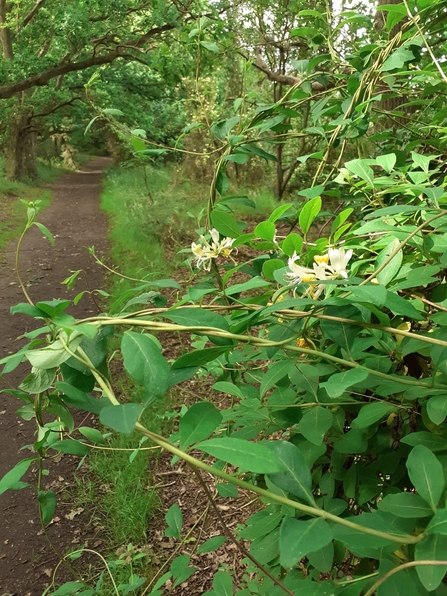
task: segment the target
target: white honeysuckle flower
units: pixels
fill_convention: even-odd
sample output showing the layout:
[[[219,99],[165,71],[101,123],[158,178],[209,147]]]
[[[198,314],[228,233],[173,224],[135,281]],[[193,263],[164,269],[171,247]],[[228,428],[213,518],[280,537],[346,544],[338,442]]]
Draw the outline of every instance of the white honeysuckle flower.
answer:
[[[347,279],[348,275],[346,271],[346,267],[353,254],[352,250],[345,251],[343,247],[338,249],[329,249],[328,252],[330,263],[327,268],[337,277],[340,276],[345,279]]]
[[[213,247],[216,246],[216,248],[219,244],[219,232],[215,229],[214,228],[211,230],[209,230],[213,243]]]
[[[228,258],[233,250],[232,245],[235,239],[226,237],[221,241],[219,241],[219,232],[214,228],[208,231],[212,240],[211,245],[204,236],[200,236],[200,242],[197,244],[192,241],[191,249],[195,257],[195,265],[199,268],[203,266],[203,270],[210,271],[212,260],[221,255]]]
[[[321,280],[325,280],[330,279],[330,275],[328,275],[328,267],[322,264],[317,264],[317,262],[316,261],[313,265],[313,269],[315,274],[316,279]]]
[[[298,265],[296,261],[300,258],[295,251],[293,255],[288,261],[289,271],[284,275],[290,280],[289,285],[296,285],[302,283],[311,283],[303,295],[308,295],[316,300],[324,292],[329,288],[324,284],[317,284],[309,282],[322,281],[327,281],[339,278],[347,279],[348,275],[346,268],[353,254],[352,250],[345,251],[345,248],[331,248],[326,255],[315,255],[312,269]]]
[[[290,285],[295,285],[304,282],[314,281],[316,278],[314,270],[309,268],[300,266],[295,263],[299,258],[299,256],[295,251],[292,257],[288,259],[288,264],[290,271],[285,274],[290,281]]]

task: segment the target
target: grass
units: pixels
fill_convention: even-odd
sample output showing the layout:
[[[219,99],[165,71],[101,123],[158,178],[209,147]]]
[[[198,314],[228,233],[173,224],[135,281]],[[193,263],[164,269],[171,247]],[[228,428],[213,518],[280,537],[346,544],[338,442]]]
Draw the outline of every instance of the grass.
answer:
[[[124,275],[137,278],[165,278],[174,272],[183,259],[175,254],[183,245],[184,238],[190,238],[196,223],[196,218],[203,204],[204,189],[196,188],[192,191],[187,183],[178,186],[171,183],[171,173],[168,168],[163,170],[147,167],[145,173],[141,168],[125,169],[111,169],[106,173],[101,201],[102,208],[109,214],[109,238],[112,244],[111,253],[114,268]],[[76,499],[81,506],[95,507],[99,504],[99,514],[112,548],[130,542],[140,544],[145,540],[148,523],[159,505],[157,494],[151,487],[154,482],[149,469],[157,450],[142,450],[131,463],[128,456],[138,447],[140,437],[135,434],[129,436],[114,434],[108,439],[107,446],[112,450],[96,450],[89,460],[89,477],[80,482]],[[142,422],[155,432],[162,433],[162,416],[167,406],[166,400],[150,407],[144,413]],[[119,360],[113,366],[119,376],[118,393],[124,396],[133,395],[138,399],[140,391],[123,372]],[[112,303],[120,294],[139,284],[111,276],[108,283]],[[112,353],[120,346],[116,344],[110,346]],[[169,259],[165,254],[166,247],[169,251]],[[185,216],[185,211],[189,211],[191,216]]]
[[[40,207],[41,210],[47,208],[51,202],[51,192],[41,187],[44,184],[53,183],[65,170],[54,167],[49,167],[39,162],[38,167],[38,174],[37,187],[34,181],[29,183],[7,180],[3,173],[3,164],[0,160],[0,255],[9,242],[17,238],[24,226],[26,218],[26,206],[19,200],[32,201],[41,200]]]
[[[209,190],[207,186],[191,185],[188,181],[174,183],[173,168],[147,168],[111,169],[105,174],[101,204],[109,216],[109,234],[113,267],[125,276],[148,279],[166,278],[174,274],[185,258],[177,253],[195,239],[195,230],[202,224],[200,216],[206,203]],[[135,433],[126,436],[113,433],[107,440],[107,450],[95,450],[88,460],[89,473],[80,478],[75,499],[78,505],[95,512],[108,540],[108,551],[113,559],[113,553],[129,544],[144,546],[151,521],[160,505],[151,470],[155,465],[159,450],[141,450],[134,458],[134,451],[139,446],[140,436]],[[143,412],[142,424],[160,435],[170,431],[163,415],[179,401],[179,397],[172,393]],[[256,216],[259,220],[270,214],[277,204],[271,194],[261,191],[248,193],[256,202],[256,210],[243,207],[237,209],[235,217]],[[112,367],[116,368],[114,376],[118,376],[118,394],[142,398],[140,391],[124,373],[119,359]],[[122,294],[139,284],[110,276],[107,289],[112,303]],[[139,567],[144,576],[152,575],[143,558]],[[112,353],[120,347],[117,343],[110,346]],[[142,443],[143,449],[151,445]]]

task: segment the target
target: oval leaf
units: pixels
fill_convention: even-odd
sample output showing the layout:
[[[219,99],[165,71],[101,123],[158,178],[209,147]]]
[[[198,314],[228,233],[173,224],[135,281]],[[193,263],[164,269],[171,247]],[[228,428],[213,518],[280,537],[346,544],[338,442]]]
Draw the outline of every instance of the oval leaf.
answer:
[[[266,473],[268,474],[282,471],[283,467],[277,456],[267,447],[258,443],[253,443],[240,439],[226,437],[219,439],[213,439],[197,444],[196,448],[221,460],[255,473]]]

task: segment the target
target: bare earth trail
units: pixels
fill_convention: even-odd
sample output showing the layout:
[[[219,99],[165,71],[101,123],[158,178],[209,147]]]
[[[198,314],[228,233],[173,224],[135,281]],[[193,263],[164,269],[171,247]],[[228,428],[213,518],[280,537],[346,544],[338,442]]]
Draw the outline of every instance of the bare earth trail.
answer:
[[[94,245],[99,255],[107,249],[107,217],[100,211],[99,202],[101,188],[102,170],[111,165],[109,158],[97,158],[83,166],[82,171],[63,175],[52,188],[52,204],[37,217],[55,235],[55,245],[51,246],[34,225],[23,242],[20,263],[21,276],[33,301],[72,297],[87,287],[85,277],[80,278],[72,292],[67,292],[60,282],[69,275],[69,270],[85,269],[90,289],[101,288],[103,273],[83,247]],[[29,487],[19,491],[9,491],[0,496],[0,596],[41,596],[58,561],[41,531],[35,494]],[[37,326],[30,317],[9,314],[10,306],[25,301],[17,281],[14,268],[15,248],[13,243],[6,251],[0,267],[0,358],[16,351],[21,344],[17,337]],[[0,478],[21,459],[30,456],[28,449],[19,453],[20,446],[34,442],[34,422],[25,423],[14,412],[23,404],[6,394],[0,394]],[[56,522],[49,525],[48,534],[59,550],[64,553],[78,543],[88,529],[89,518],[84,513],[71,520],[65,517],[68,511],[61,502],[56,511]],[[46,477],[44,488],[52,487],[61,498],[72,482],[73,471],[77,464],[76,459],[65,455],[60,461],[49,464],[50,474]],[[76,307],[68,312],[80,319],[99,312],[91,297],[85,296]],[[17,387],[28,370],[24,366],[0,381],[2,389],[7,385]],[[36,479],[32,472],[26,478],[30,483]]]

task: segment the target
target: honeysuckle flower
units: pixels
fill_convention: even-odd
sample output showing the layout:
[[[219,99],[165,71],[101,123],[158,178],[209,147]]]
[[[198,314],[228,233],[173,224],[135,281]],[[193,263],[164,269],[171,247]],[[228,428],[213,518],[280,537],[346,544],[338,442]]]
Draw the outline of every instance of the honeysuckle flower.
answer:
[[[343,247],[338,249],[329,249],[328,254],[330,262],[330,265],[328,265],[328,269],[337,277],[341,276],[342,278],[347,279],[348,275],[346,271],[346,267],[353,254],[352,250],[345,251]]]
[[[314,270],[309,268],[300,266],[295,263],[299,258],[299,256],[295,251],[292,257],[288,259],[288,264],[290,271],[285,274],[290,281],[290,285],[295,285],[304,282],[314,281],[316,278]]]
[[[192,242],[191,249],[194,255],[195,265],[199,268],[203,266],[203,270],[210,271],[212,260],[221,255],[228,258],[233,250],[232,245],[235,239],[226,237],[221,242],[219,239],[219,232],[214,228],[208,231],[211,237],[211,245],[204,236],[200,236],[200,242],[198,243]]]
[[[300,257],[295,252],[288,262],[290,271],[285,274],[290,281],[290,285],[295,285],[304,282],[326,281],[341,278],[348,279],[346,268],[353,254],[352,250],[345,251],[345,248],[335,249],[328,249],[328,254],[324,255],[316,255],[314,258],[313,268],[311,269],[297,265],[296,262]],[[309,295],[315,300],[328,288],[323,284],[311,284],[305,293]]]

